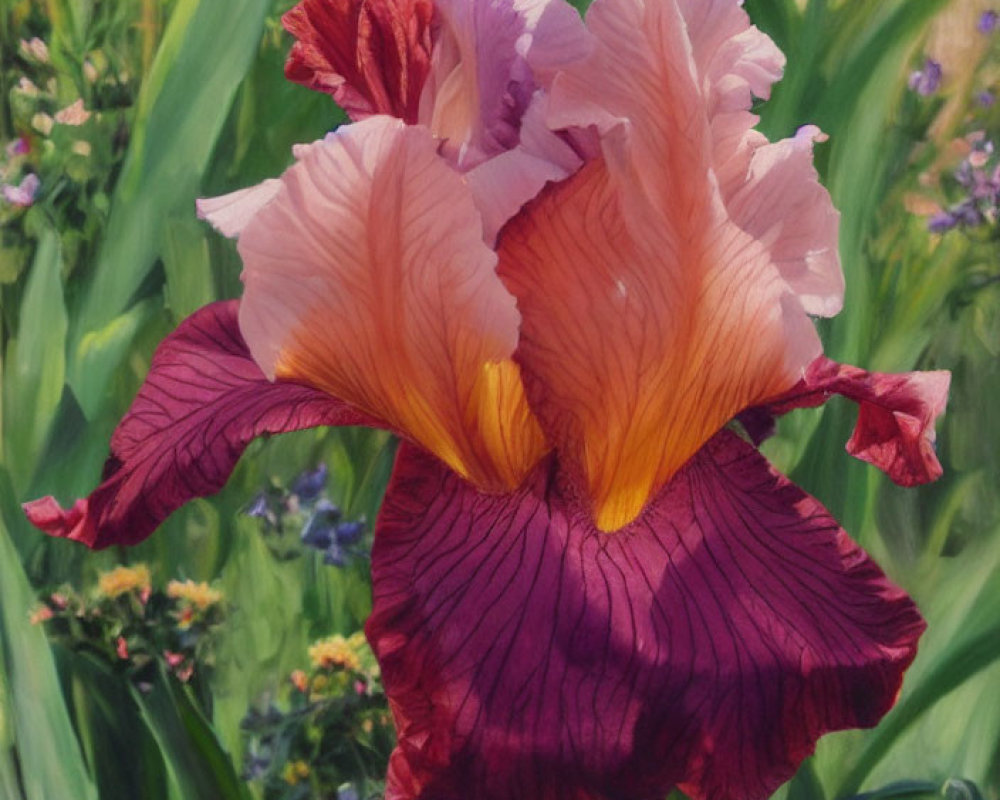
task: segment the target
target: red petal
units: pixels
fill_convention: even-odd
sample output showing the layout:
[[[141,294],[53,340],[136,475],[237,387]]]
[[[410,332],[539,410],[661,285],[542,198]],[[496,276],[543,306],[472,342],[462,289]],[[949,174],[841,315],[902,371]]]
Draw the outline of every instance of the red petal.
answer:
[[[268,381],[250,356],[237,325],[238,301],[227,301],[205,306],[182,323],[156,350],[146,380],[128,412],[114,432],[101,484],[91,495],[64,511],[51,496],[24,504],[24,510],[31,522],[48,534],[73,539],[97,550],[113,544],[135,544],[149,536],[170,513],[193,497],[209,495],[221,489],[247,444],[257,436],[325,425],[370,424],[370,420],[329,395],[303,385]]]
[[[775,472],[750,445],[726,430],[713,438],[665,488],[637,521],[616,535],[600,534],[552,477],[551,465],[540,467],[516,494],[483,496],[410,446],[403,446],[380,518],[373,552],[374,610],[366,631],[380,662],[400,741],[390,764],[389,800],[566,800],[662,797],[676,784],[696,798],[743,800],[765,798],[792,773],[825,731],[874,724],[892,705],[924,624],[912,603],[845,534],[819,503]]]
[[[824,404],[831,395],[840,394],[859,404],[858,421],[846,449],[851,454],[883,470],[896,483],[903,486],[912,486],[936,480],[943,472],[934,449],[936,418],[945,410],[951,374],[946,371],[913,372],[897,374],[871,373],[849,365],[843,365],[821,356],[810,365],[804,377],[795,387],[762,406],[750,409],[740,415],[740,419],[757,444],[773,432],[773,418],[797,408],[815,407]]]
[[[328,93],[354,119],[380,113],[390,114],[412,124],[416,123],[421,92],[430,67],[430,26],[434,5],[427,0],[304,0],[282,16],[283,25],[298,41],[294,44],[285,67],[286,78],[309,88]]]

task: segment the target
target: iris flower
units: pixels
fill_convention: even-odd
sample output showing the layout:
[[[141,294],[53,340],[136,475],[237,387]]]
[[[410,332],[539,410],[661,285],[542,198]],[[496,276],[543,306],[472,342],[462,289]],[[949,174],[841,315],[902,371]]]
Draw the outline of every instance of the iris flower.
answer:
[[[399,738],[387,774],[389,800],[536,800],[661,797],[673,786],[708,800],[764,798],[792,774],[825,731],[875,724],[893,703],[924,626],[918,611],[816,501],[775,471],[756,449],[777,415],[842,394],[860,405],[848,450],[908,486],[938,477],[932,427],[946,400],[948,373],[874,374],[825,359],[811,317],[838,313],[844,287],[836,249],[838,216],[811,163],[815,127],[773,144],[753,129],[752,99],[767,97],[784,57],[734,0],[595,0],[584,22],[561,0],[304,0],[284,18],[295,38],[287,76],[333,96],[355,120],[320,141],[294,149],[296,162],[278,179],[200,204],[202,215],[237,242],[244,265],[242,300],[216,303],[196,312],[159,346],[142,389],[113,436],[102,484],[66,511],[48,497],[25,506],[40,529],[96,547],[140,541],[186,499],[218,490],[253,436],[321,425],[374,425],[403,438],[377,525],[372,561],[375,606],[366,631],[381,666]]]

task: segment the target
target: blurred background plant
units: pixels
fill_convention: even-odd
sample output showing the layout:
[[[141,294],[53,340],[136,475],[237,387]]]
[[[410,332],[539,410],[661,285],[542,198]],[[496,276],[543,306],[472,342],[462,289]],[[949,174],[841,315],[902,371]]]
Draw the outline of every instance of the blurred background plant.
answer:
[[[265,798],[280,800],[314,797],[363,800],[381,796],[382,784],[395,736],[379,676],[379,669],[361,631],[346,638],[337,634],[317,641],[309,647],[310,670],[294,669],[278,695],[286,710],[280,711],[266,694],[241,722],[247,740],[243,777],[259,785]]]
[[[282,68],[289,41],[278,21],[292,0],[0,0],[0,800],[71,798],[363,798],[375,796],[392,739],[376,668],[357,634],[371,608],[367,550],[396,445],[386,433],[347,429],[295,434],[253,444],[224,491],[174,513],[161,532],[136,549],[95,552],[40,536],[22,519],[20,501],[52,492],[63,501],[85,493],[99,476],[111,429],[134,396],[157,341],[200,304],[240,293],[236,248],[194,219],[194,198],[240,188],[278,173],[291,162],[291,144],[320,137],[345,119],[327,98],[284,81]],[[1000,798],[1000,292],[1000,7],[983,0],[746,0],[746,9],[788,55],[787,75],[761,110],[761,129],[774,138],[815,122],[831,137],[817,148],[817,164],[842,214],[841,249],[849,289],[844,313],[820,327],[829,356],[875,369],[948,368],[955,373],[949,411],[938,432],[945,477],[932,487],[903,492],[843,454],[854,411],[846,403],[784,417],[767,455],[821,500],[917,600],[931,624],[896,709],[874,730],[831,735],[778,797],[790,800],[861,798]]]

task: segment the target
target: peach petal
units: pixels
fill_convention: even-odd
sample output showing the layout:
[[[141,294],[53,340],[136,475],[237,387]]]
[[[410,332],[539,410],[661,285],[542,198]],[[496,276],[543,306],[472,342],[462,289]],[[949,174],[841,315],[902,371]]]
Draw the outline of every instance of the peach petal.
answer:
[[[519,316],[513,300],[495,274],[496,255],[483,243],[481,219],[463,179],[437,155],[438,144],[425,128],[374,116],[298,151],[300,161],[283,175],[279,192],[256,216],[239,240],[246,288],[240,314],[241,329],[256,360],[267,376],[305,382],[338,397],[414,440],[482,489],[497,490],[516,486],[546,448],[525,402],[518,369],[508,360],[516,347]]]
[[[729,212],[727,193],[741,190],[764,139],[750,129],[756,118],[748,111],[753,95],[767,94],[784,60],[766,36],[753,29],[735,0],[706,2],[597,0],[588,13],[587,26],[598,42],[592,56],[556,77],[546,121],[551,128],[588,127],[599,131],[602,156],[561,185],[547,189],[505,228],[500,240],[500,273],[518,299],[523,318],[519,356],[533,410],[590,504],[599,529],[614,530],[628,523],[698,448],[740,410],[792,386],[822,348],[796,291],[819,291],[794,269],[829,241],[799,241],[747,210],[741,220]],[[765,170],[768,149],[758,161],[757,189],[773,190],[778,178],[815,179],[801,170]],[[723,141],[740,155],[720,164]],[[812,237],[820,227],[811,222],[794,233]],[[788,261],[794,282],[786,281],[779,258]]]
[[[676,237],[654,207],[644,206],[617,183],[611,170],[601,161],[590,163],[569,180],[547,189],[504,229],[500,242],[500,274],[518,299],[523,318],[518,360],[524,373],[529,399],[560,459],[589,498],[598,528],[615,531],[634,519],[652,495],[735,413],[795,384],[801,367],[820,351],[815,332],[760,246],[730,221],[705,228],[687,240]]]

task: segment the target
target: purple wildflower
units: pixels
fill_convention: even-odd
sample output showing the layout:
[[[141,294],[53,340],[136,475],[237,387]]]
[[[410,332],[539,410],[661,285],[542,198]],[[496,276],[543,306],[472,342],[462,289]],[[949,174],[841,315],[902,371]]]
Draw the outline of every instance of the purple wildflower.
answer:
[[[983,108],[988,108],[993,106],[996,101],[996,96],[991,90],[984,90],[976,94],[976,101],[979,106]]]
[[[975,202],[969,200],[961,203],[951,209],[951,212],[959,225],[966,227],[975,227],[983,223],[984,217]]]
[[[928,96],[934,94],[940,86],[942,75],[942,68],[940,63],[930,58],[926,58],[922,68],[911,73],[908,83],[910,89],[923,96]]]
[[[26,155],[30,150],[30,143],[25,137],[21,136],[8,143],[5,149],[7,157],[11,159],[21,155]]]
[[[254,498],[244,511],[243,513],[250,517],[267,518],[270,512],[267,497],[263,492]]]
[[[987,10],[982,13],[977,24],[977,30],[984,34],[991,34],[996,31],[1000,24],[1000,15],[994,10]]]
[[[954,215],[947,211],[943,211],[933,215],[928,222],[927,228],[931,233],[942,234],[954,228],[958,224],[958,220]]]
[[[33,173],[26,176],[18,186],[5,184],[0,187],[0,192],[5,200],[12,205],[20,207],[30,207],[34,203],[40,184],[38,177]]]

